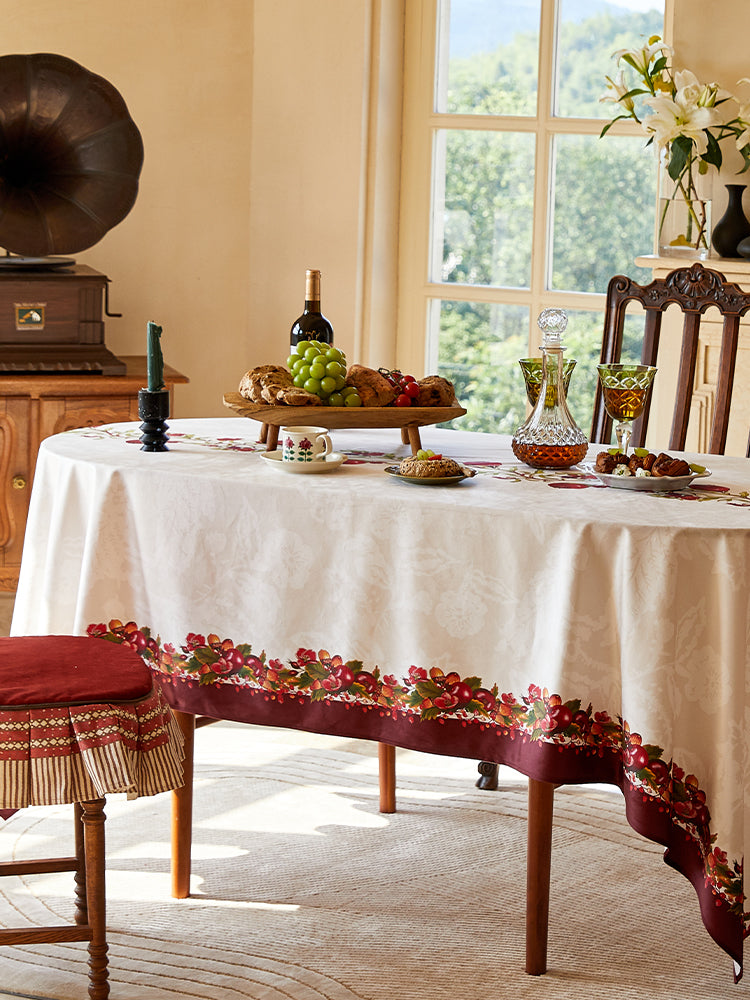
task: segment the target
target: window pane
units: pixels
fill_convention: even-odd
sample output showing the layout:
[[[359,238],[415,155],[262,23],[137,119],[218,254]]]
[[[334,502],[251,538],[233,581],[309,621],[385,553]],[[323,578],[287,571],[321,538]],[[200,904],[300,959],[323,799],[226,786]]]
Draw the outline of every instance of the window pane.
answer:
[[[467,413],[450,425],[459,429],[512,434],[525,418],[526,402],[524,383],[517,359],[527,356],[528,312],[527,307],[444,300],[431,302],[431,326],[437,339],[437,372],[454,383],[457,396]]]
[[[535,139],[531,134],[441,130],[436,135],[434,176],[432,249],[430,273],[430,281],[523,287],[529,287],[531,262]]]
[[[603,3],[598,0],[560,0],[556,66],[557,71],[556,98],[553,102],[556,115],[566,117],[605,118],[599,99],[605,89],[605,76],[612,76],[617,69],[611,55],[619,49],[640,47],[651,35],[664,35],[664,0],[619,0],[615,3]]]
[[[432,359],[428,367],[453,382],[459,401],[468,413],[446,425],[460,429],[513,435],[528,414],[524,381],[518,361],[525,356],[538,357],[541,353],[537,345],[528,350],[529,313],[527,307],[449,300],[431,302]],[[567,310],[568,324],[563,340],[566,346],[565,356],[577,362],[570,381],[568,404],[574,418],[586,435],[590,434],[597,375],[603,332],[603,311]],[[643,331],[643,314],[625,316],[622,355],[623,362],[640,362]]]
[[[644,148],[643,139],[608,135],[601,139],[595,136],[560,136],[555,139],[553,172],[554,184],[551,274],[548,285],[552,290],[604,293],[612,275],[624,274],[644,283],[651,280],[651,272],[633,265],[634,257],[653,251],[657,176],[657,166],[653,152]]]
[[[540,0],[440,0],[436,111],[447,112],[533,116],[536,112],[540,10]]]

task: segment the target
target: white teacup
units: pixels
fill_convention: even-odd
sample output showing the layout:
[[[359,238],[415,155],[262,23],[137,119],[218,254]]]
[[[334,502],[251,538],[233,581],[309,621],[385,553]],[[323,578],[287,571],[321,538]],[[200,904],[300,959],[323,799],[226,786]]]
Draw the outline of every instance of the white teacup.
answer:
[[[281,427],[280,438],[282,450],[282,462],[303,463],[325,461],[326,456],[330,454],[332,450],[331,441],[326,428],[313,426]]]

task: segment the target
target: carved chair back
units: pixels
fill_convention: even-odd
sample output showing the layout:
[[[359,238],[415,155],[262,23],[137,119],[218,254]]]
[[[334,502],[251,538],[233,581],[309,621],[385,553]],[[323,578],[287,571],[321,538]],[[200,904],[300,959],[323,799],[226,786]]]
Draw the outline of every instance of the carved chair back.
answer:
[[[643,286],[624,276],[613,276],[607,288],[601,363],[619,362],[621,354],[626,307],[630,301],[639,302],[645,312],[644,334],[641,363],[656,366],[663,316],[668,306],[675,303],[683,313],[681,353],[671,431],[668,446],[670,450],[684,451],[694,385],[701,318],[709,307],[716,307],[724,318],[716,384],[715,404],[708,452],[722,455],[725,450],[739,338],[740,318],[750,310],[750,292],[745,292],[719,272],[695,263],[689,267],[679,268],[662,278]],[[597,380],[591,438],[595,442],[610,442],[613,422],[604,409],[601,387]],[[644,413],[634,424],[632,446],[644,445],[648,425],[650,397]],[[746,455],[750,456],[750,438]]]

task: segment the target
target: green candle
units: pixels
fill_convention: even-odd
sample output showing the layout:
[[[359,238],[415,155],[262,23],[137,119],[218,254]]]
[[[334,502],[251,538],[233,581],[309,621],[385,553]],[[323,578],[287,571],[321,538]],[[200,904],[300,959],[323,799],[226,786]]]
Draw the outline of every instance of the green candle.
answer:
[[[147,365],[148,391],[159,391],[164,389],[163,372],[163,358],[160,341],[163,328],[150,321],[148,325],[147,348]]]

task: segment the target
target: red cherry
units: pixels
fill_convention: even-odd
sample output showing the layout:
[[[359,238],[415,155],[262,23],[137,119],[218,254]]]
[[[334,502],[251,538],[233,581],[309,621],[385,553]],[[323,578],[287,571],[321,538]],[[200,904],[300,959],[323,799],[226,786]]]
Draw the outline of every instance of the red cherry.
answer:
[[[363,687],[368,693],[373,694],[377,689],[377,683],[373,675],[366,671],[361,671],[355,674],[354,679],[355,682]]]
[[[403,393],[399,394],[395,401],[395,405],[403,407],[404,406],[411,406],[411,398],[407,395]]]
[[[131,632],[128,639],[124,644],[138,652],[144,649],[148,644],[145,635],[139,629],[134,632]]]
[[[459,704],[464,704],[473,699],[473,690],[469,685],[463,682],[457,682],[448,689],[450,694],[455,698],[456,698]]]
[[[403,393],[413,399],[418,397],[420,389],[416,382],[407,382],[407,383],[403,385]]]
[[[570,709],[564,704],[551,706],[548,712],[549,718],[554,724],[554,728],[559,731],[565,730],[571,723],[573,718],[573,714]]]
[[[648,752],[641,746],[635,745],[631,745],[626,751],[624,757],[624,763],[626,768],[636,771],[643,769],[649,764]]]
[[[334,673],[339,682],[341,688],[345,689],[351,686],[354,680],[354,674],[352,670],[345,665],[344,665],[337,668]]]
[[[415,383],[416,381],[413,375],[405,375],[403,376],[402,377],[402,383],[404,382],[411,383]]]
[[[473,694],[473,698],[481,703],[490,711],[494,710],[497,705],[497,700],[487,688],[478,688]]]
[[[669,777],[669,767],[663,760],[657,759],[649,762],[648,767],[653,774],[658,783],[665,783]]]

